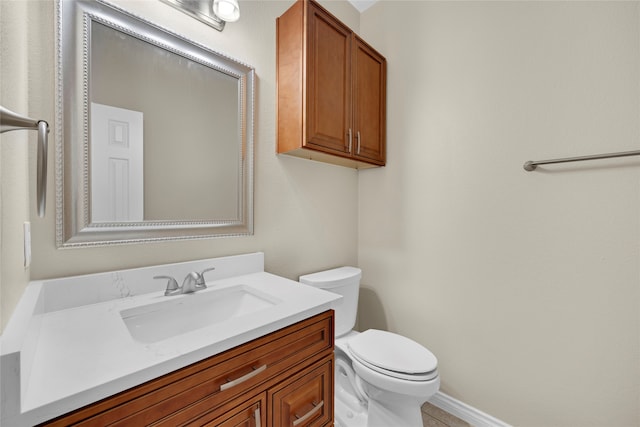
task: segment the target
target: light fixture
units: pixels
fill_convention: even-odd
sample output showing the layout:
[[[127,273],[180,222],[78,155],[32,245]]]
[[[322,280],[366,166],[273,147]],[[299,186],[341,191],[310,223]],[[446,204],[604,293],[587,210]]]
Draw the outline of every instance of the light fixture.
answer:
[[[221,19],[228,22],[234,22],[238,20],[240,16],[239,5],[237,0],[213,0],[213,10],[216,15]]]

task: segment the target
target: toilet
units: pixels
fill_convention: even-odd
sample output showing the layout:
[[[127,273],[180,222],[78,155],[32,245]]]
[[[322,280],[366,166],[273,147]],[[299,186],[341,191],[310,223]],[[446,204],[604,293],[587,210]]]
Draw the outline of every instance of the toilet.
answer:
[[[357,310],[361,270],[354,267],[342,267],[302,276],[298,279],[302,283],[342,295],[342,299],[335,308],[335,427],[422,427],[421,405],[438,391],[440,382],[437,370],[437,359],[429,350],[409,338],[390,332],[372,329],[361,332],[354,331]]]

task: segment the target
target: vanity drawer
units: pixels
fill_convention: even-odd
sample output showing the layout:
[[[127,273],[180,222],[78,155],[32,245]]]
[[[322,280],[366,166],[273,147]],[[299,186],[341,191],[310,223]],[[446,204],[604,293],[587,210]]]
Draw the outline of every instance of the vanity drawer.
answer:
[[[254,394],[260,385],[263,390],[285,378],[289,370],[296,369],[300,363],[308,364],[333,352],[333,312],[329,311],[204,360],[79,410],[45,425],[59,426],[63,425],[102,426],[108,425],[123,426],[163,425],[172,426],[183,424],[213,410],[232,399],[241,395]]]

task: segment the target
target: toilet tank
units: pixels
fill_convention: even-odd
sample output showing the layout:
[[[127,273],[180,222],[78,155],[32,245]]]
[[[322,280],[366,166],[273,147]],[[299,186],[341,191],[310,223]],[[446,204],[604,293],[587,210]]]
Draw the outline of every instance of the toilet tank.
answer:
[[[319,272],[302,276],[298,279],[301,283],[323,289],[327,291],[339,294],[343,296],[342,300],[334,307],[335,313],[335,336],[338,337],[346,334],[352,330],[355,325],[358,303],[359,288],[361,276],[361,269],[347,266]]]

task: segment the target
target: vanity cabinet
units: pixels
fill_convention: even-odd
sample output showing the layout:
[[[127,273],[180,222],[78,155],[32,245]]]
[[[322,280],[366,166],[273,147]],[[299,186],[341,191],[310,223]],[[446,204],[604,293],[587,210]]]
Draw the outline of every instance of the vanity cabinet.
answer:
[[[299,0],[277,20],[277,152],[357,168],[384,166],[386,161],[386,59],[335,17],[312,0]]]
[[[333,426],[334,317],[332,311],[328,311],[153,380],[43,424],[47,426],[142,426],[146,425],[159,426],[238,426]]]

